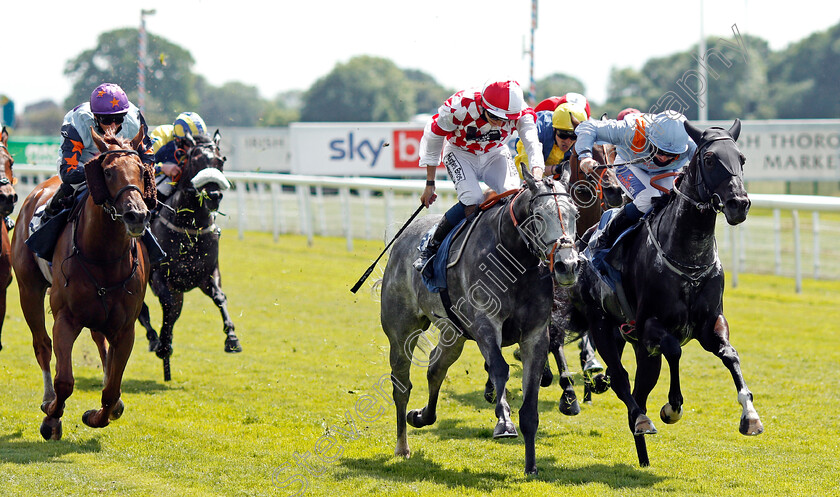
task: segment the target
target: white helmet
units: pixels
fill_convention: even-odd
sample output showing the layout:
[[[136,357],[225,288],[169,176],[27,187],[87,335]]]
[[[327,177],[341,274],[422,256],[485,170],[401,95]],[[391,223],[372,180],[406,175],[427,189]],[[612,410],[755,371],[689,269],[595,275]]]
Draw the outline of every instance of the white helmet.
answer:
[[[511,80],[505,81],[497,81],[491,82],[485,85],[482,91],[482,102],[487,111],[501,119],[506,119],[515,120],[522,116],[524,112],[528,107],[522,89],[518,82]]]

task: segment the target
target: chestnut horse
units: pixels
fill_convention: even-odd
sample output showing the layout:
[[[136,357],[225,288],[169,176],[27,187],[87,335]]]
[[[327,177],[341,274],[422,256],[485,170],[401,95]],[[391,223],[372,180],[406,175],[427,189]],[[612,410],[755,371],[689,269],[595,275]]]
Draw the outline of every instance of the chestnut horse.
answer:
[[[57,242],[49,270],[25,244],[28,226],[37,208],[48,201],[60,185],[60,178],[54,177],[37,186],[24,201],[19,218],[19,227],[13,238],[13,265],[18,281],[22,311],[32,334],[36,358],[43,372],[44,394],[41,409],[46,415],[39,431],[45,439],[59,440],[62,434],[61,420],[66,400],[73,392],[72,347],[82,328],[88,328],[99,350],[105,376],[100,409],[85,412],[81,420],[90,427],[103,427],[121,416],[124,408],[120,390],[123,373],[134,343],[134,328],[145,294],[150,268],[147,251],[138,240],[150,222],[150,209],[157,203],[152,169],[141,161],[139,148],[144,138],[142,130],[130,141],[110,135],[101,136],[91,129],[94,143],[101,153],[85,165],[88,192],[70,214],[67,224]],[[54,320],[52,342],[45,327],[44,295],[50,285],[50,306]],[[56,373],[53,385],[50,368],[52,349],[56,357]]]
[[[3,220],[13,212],[17,197],[13,186],[16,182],[12,168],[14,161],[7,148],[8,136],[7,130],[4,126],[0,134],[0,170],[3,174],[0,178],[0,332],[1,334],[6,310],[6,291],[12,280],[11,257],[11,246],[9,238],[9,229]],[[2,343],[0,343],[0,350],[2,350]]]

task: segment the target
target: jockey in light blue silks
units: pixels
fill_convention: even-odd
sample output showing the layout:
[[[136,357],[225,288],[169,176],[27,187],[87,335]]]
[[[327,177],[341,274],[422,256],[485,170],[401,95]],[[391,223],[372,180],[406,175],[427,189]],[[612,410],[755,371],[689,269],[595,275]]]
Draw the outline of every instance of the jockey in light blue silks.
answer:
[[[592,157],[592,146],[597,143],[616,145],[616,164],[626,164],[616,167],[615,171],[624,192],[633,200],[614,214],[600,236],[590,248],[591,253],[611,247],[621,233],[630,227],[652,208],[652,199],[661,195],[673,187],[677,171],[690,161],[696,149],[695,143],[689,138],[683,124],[686,119],[682,114],[672,111],[656,114],[633,113],[625,116],[623,120],[590,120],[583,122],[576,128],[577,141],[574,147],[581,160],[580,168],[589,175],[598,164]]]

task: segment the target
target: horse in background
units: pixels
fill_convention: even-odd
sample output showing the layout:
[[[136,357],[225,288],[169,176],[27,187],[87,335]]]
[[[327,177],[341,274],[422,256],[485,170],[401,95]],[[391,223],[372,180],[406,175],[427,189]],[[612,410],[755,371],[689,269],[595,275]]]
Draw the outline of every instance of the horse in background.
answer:
[[[121,416],[124,410],[120,388],[124,370],[134,344],[134,327],[144,297],[149,275],[148,253],[138,239],[147,227],[156,201],[153,170],[141,161],[142,130],[130,141],[108,134],[103,137],[92,130],[93,141],[101,153],[85,165],[88,192],[71,212],[66,226],[58,239],[50,266],[41,260],[26,246],[27,228],[37,208],[46,204],[61,184],[60,178],[55,176],[37,186],[24,201],[12,242],[13,252],[12,262],[19,285],[21,307],[32,334],[36,358],[43,372],[44,394],[41,409],[46,415],[39,431],[45,439],[59,440],[62,435],[62,418],[66,401],[73,392],[72,348],[82,329],[88,327],[99,351],[105,377],[100,409],[85,411],[81,421],[91,427],[103,427]],[[50,307],[54,321],[51,341],[45,326],[44,296],[50,285]],[[53,383],[50,366],[53,347],[56,355],[56,375]]]
[[[0,337],[2,333],[2,328],[5,318],[7,302],[7,289],[12,280],[11,245],[9,235],[9,225],[2,221],[12,214],[18,198],[13,186],[16,182],[13,172],[14,161],[7,148],[9,133],[4,125],[0,134],[0,171],[4,172],[0,179]],[[0,341],[0,351],[3,345]]]
[[[729,326],[723,313],[724,274],[717,252],[715,230],[717,212],[723,212],[729,225],[738,225],[746,219],[750,204],[743,182],[743,165],[746,159],[735,144],[740,132],[740,121],[736,120],[729,130],[717,127],[700,130],[687,121],[683,124],[688,134],[697,145],[697,150],[677,181],[664,206],[645,217],[637,228],[621,238],[605,259],[621,275],[612,288],[591,262],[583,263],[579,276],[579,305],[607,368],[613,391],[627,405],[629,426],[634,436],[640,466],[649,466],[649,460],[644,435],[658,432],[646,414],[648,397],[658,380],[663,356],[667,360],[671,378],[667,402],[660,411],[660,419],[669,424],[677,422],[682,416],[683,399],[680,388],[679,363],[682,345],[695,338],[705,350],[716,355],[730,371],[742,409],[739,431],[745,435],[759,435],[764,428],[753,405],[753,397],[742,375],[739,356],[729,341]],[[637,366],[633,390],[620,358],[626,341],[634,348]]]
[[[411,452],[407,443],[406,422],[417,429],[435,423],[438,395],[449,368],[460,356],[467,338],[475,340],[483,356],[498,395],[495,412],[498,422],[494,430],[494,438],[517,437],[517,431],[510,418],[510,407],[504,393],[510,370],[501,352],[502,347],[519,343],[523,362],[523,402],[520,411],[520,425],[525,441],[525,473],[536,474],[535,437],[539,421],[538,405],[539,383],[547,357],[548,339],[547,326],[551,309],[553,283],[551,275],[561,284],[571,285],[577,276],[578,254],[574,245],[576,209],[563,185],[548,178],[537,182],[525,168],[523,172],[527,186],[480,214],[463,226],[467,232],[456,255],[450,251],[448,258],[447,287],[439,293],[431,293],[411,265],[423,236],[438,220],[439,216],[426,216],[412,223],[394,243],[381,284],[381,325],[390,342],[391,377],[396,410],[397,442],[394,455],[409,457]],[[429,397],[425,408],[405,412],[411,391],[410,370],[419,336],[427,331],[433,320],[441,333],[440,340],[431,353],[427,373]],[[448,305],[450,297],[457,305]]]
[[[219,147],[221,136],[218,129],[213,137],[187,135],[184,168],[177,182],[175,190],[154,218],[150,228],[168,257],[165,261],[152,267],[150,284],[162,307],[163,317],[159,336],[152,326],[148,307],[144,302],[139,318],[146,331],[150,351],[154,351],[164,362],[164,380],[171,380],[169,358],[172,354],[172,342],[174,326],[182,311],[184,293],[197,287],[211,299],[221,312],[225,337],[224,351],[230,353],[243,351],[227,308],[227,299],[221,288],[221,278],[219,268],[219,239],[222,231],[215,223],[215,217],[223,197],[223,191],[231,186],[223,173],[225,158],[221,155]]]

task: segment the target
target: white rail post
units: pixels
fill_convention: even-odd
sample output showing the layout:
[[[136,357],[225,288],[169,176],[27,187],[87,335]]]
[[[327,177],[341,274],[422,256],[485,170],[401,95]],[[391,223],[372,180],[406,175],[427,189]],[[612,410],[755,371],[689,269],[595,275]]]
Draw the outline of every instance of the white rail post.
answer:
[[[246,218],[247,211],[246,204],[246,181],[240,181],[235,184],[237,192],[237,198],[238,210],[237,215],[238,237],[240,240],[244,239],[244,235],[245,225],[247,221]]]
[[[814,254],[813,252],[814,266],[814,279],[819,279],[820,269],[820,249],[819,236],[820,232],[819,221],[819,211],[812,211],[813,227],[813,246]]]
[[[327,222],[325,210],[325,204],[323,192],[323,187],[319,185],[315,187],[316,208],[317,207],[319,223],[319,232],[320,236],[328,236],[327,226]]]
[[[270,193],[272,208],[272,229],[273,239],[276,243],[279,239],[280,225],[282,217],[282,211],[280,197],[281,193],[281,185],[273,181],[270,185]]]
[[[348,252],[352,252],[353,248],[352,231],[352,218],[350,198],[350,189],[347,187],[343,187],[339,190],[343,215],[344,232],[346,237],[346,243]]]
[[[739,269],[738,265],[739,261],[738,238],[738,226],[730,226],[729,234],[730,233],[731,248],[732,270],[731,272],[732,276],[732,285],[734,289],[738,286],[738,275]]]
[[[781,231],[781,218],[780,209],[773,209],[774,244],[775,275],[781,275],[782,269]]]
[[[370,203],[371,193],[370,189],[365,188],[359,191],[363,206],[364,231],[364,235],[365,239],[370,240],[372,231],[371,226],[371,212]]]
[[[796,293],[801,293],[802,289],[802,277],[801,258],[800,227],[798,210],[794,209],[792,211],[793,226],[794,246],[795,274],[795,289]]]

